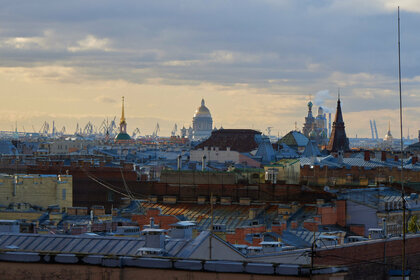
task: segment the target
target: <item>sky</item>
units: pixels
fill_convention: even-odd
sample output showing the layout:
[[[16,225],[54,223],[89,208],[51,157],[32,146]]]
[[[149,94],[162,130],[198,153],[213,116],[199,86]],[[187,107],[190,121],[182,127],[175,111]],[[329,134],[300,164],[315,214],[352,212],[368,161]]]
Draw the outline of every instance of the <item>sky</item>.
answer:
[[[371,137],[369,120],[376,120],[379,136],[384,137],[390,120],[393,136],[399,136],[398,56],[397,33],[397,5],[401,6],[401,52],[404,129],[405,138],[410,130],[410,137],[417,137],[420,124],[418,116],[420,112],[420,37],[417,30],[420,25],[420,6],[416,0],[317,0],[242,0],[232,1],[226,0],[108,1],[104,0],[40,1],[21,0],[17,1],[2,1],[0,12],[0,80],[2,101],[0,105],[0,130],[9,131],[17,127],[19,131],[39,131],[45,121],[61,130],[64,125],[67,133],[73,133],[78,125],[83,128],[89,121],[99,128],[104,119],[120,118],[121,97],[125,95],[127,127],[129,134],[138,127],[143,135],[151,134],[158,122],[161,135],[169,135],[175,125],[189,127],[196,109],[204,97],[217,128],[251,128],[266,132],[266,127],[271,127],[272,135],[284,135],[296,127],[301,130],[307,111],[307,102],[313,100],[315,113],[319,105],[332,113],[334,118],[338,89],[340,89],[342,109],[348,137]]]

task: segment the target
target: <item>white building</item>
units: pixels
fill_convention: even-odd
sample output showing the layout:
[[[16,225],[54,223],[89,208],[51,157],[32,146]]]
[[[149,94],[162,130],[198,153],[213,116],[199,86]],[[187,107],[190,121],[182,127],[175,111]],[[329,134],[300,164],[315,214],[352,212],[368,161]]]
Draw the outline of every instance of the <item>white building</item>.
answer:
[[[202,98],[201,105],[196,111],[193,118],[193,124],[192,139],[195,140],[201,140],[207,138],[211,135],[212,130],[213,122],[209,109],[205,106],[205,102]]]

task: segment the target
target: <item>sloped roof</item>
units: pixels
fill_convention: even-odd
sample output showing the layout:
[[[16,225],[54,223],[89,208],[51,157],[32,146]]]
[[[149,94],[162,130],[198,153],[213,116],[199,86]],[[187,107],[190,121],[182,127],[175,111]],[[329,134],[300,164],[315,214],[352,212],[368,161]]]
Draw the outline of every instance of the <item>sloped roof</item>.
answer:
[[[241,152],[239,153],[249,152],[258,148],[258,144],[255,138],[256,135],[260,135],[262,133],[256,130],[246,129],[220,129],[212,132],[211,136],[206,140],[195,147],[195,149],[204,149],[204,147],[217,147],[221,150],[225,150],[229,146],[231,150]]]
[[[261,157],[263,163],[267,163],[272,161],[275,159],[275,155],[272,144],[271,144],[270,140],[266,137],[264,137],[258,147],[258,149],[255,155],[257,157]]]
[[[310,157],[319,156],[321,155],[321,153],[318,148],[316,144],[312,141],[308,141],[308,144],[307,144],[305,149],[302,155],[306,157]]]
[[[279,143],[284,143],[289,146],[292,147],[305,147],[307,144],[309,140],[305,135],[297,131],[291,131],[288,133],[283,137],[279,140]]]
[[[96,236],[84,235],[72,236],[74,235],[53,235],[31,234],[22,234],[0,233],[0,249],[6,249],[10,246],[15,246],[18,251],[46,252],[77,253],[88,254],[115,255],[136,256],[138,249],[145,246],[145,239],[137,238]],[[169,256],[175,256],[188,241],[179,239],[171,239],[164,245],[167,251]]]

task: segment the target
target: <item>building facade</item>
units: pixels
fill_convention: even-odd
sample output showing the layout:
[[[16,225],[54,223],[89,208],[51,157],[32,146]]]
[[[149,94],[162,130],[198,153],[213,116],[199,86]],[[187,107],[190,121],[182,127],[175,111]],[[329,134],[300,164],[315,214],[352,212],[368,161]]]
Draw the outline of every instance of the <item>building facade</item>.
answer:
[[[28,203],[34,206],[45,208],[52,205],[57,205],[61,208],[67,207],[71,207],[73,203],[73,187],[72,176],[68,175],[0,175],[0,204],[4,205],[8,205],[12,203]]]

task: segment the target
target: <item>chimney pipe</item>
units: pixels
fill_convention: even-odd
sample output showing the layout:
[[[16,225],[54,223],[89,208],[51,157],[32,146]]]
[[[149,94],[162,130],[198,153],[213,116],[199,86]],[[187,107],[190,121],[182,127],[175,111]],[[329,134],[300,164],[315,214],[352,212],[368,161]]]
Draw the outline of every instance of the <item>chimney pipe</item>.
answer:
[[[331,137],[331,131],[332,133],[331,129],[332,131],[331,126],[331,113],[329,113],[329,122],[328,131],[329,129],[328,133],[328,137]]]
[[[381,151],[381,161],[386,161],[387,157],[386,155],[386,151]]]
[[[206,165],[206,158],[205,154],[202,158],[202,171],[205,171]]]
[[[370,161],[370,151],[364,151],[364,160],[366,161]]]
[[[181,170],[182,168],[182,157],[183,156],[179,155],[178,156],[177,166],[178,170]]]

